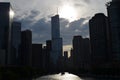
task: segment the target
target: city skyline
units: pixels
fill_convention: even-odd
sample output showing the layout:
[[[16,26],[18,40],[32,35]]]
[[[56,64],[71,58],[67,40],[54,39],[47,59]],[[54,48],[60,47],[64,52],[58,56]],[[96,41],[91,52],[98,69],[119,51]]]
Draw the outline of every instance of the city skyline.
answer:
[[[114,78],[118,78],[120,74],[120,17],[120,10],[119,12],[120,6],[120,0],[113,0],[110,2],[106,2],[106,11],[107,15],[103,12],[97,12],[92,16],[76,19],[74,18],[77,16],[75,9],[71,6],[67,4],[62,8],[66,9],[61,12],[64,12],[60,14],[59,13],[59,12],[57,8],[57,13],[51,17],[51,16],[45,18],[41,18],[36,21],[32,21],[39,17],[35,16],[36,12],[33,11],[28,14],[34,14],[34,16],[32,15],[27,15],[29,19],[29,21],[20,21],[18,17],[14,18],[14,10],[11,3],[9,2],[0,2],[0,57],[0,67],[1,65],[0,72],[1,73],[0,78],[3,80],[7,80],[7,79],[16,77],[17,79],[15,80],[27,78],[33,79],[43,75],[47,75],[52,74],[61,73],[61,76],[66,74],[64,73],[67,72],[72,73],[79,76],[81,76],[92,77],[93,79],[98,77],[99,79],[102,76],[109,79]],[[71,50],[66,50],[62,48],[66,45],[69,46]],[[33,41],[31,40],[35,38],[35,36],[38,41],[34,42],[34,39]],[[43,42],[39,43],[39,41],[43,41],[44,39],[45,43]],[[35,32],[40,36],[35,35],[34,36]],[[64,16],[60,18],[61,14]],[[27,27],[23,24],[25,23],[28,27]],[[67,8],[69,10],[66,12]],[[84,1],[88,1],[90,0],[86,0]],[[52,37],[49,39],[47,38]],[[48,19],[51,18],[51,20]]]
[[[71,41],[73,36],[76,35],[82,35],[84,37],[89,37],[88,32],[89,34],[88,25],[88,20],[96,13],[102,12],[106,14],[106,8],[105,4],[110,0],[101,1],[101,0],[96,1],[90,0],[83,0],[79,1],[69,0],[62,1],[62,0],[42,1],[37,1],[39,0],[33,1],[35,2],[29,0],[29,3],[28,1],[24,1],[24,3],[27,5],[22,6],[23,0],[19,1],[10,1],[12,5],[15,12],[15,14],[16,18],[22,22],[22,30],[28,29],[32,30],[33,34],[33,43],[45,43],[46,40],[50,40],[51,38],[50,32],[51,33],[50,27],[51,29],[50,22],[50,17],[56,14],[57,12],[57,8],[59,8],[59,9],[58,14],[59,12],[61,16],[61,13],[59,11],[61,11],[61,9],[66,3],[72,7],[77,14],[78,15],[76,20],[74,20],[71,22],[68,21],[65,17],[66,16],[61,17],[60,21],[61,25],[61,37],[63,37],[63,41],[64,47],[65,45],[68,50],[67,46],[68,48],[69,46],[69,51],[71,46],[70,47],[72,41]],[[1,1],[9,2],[8,1],[8,0],[0,0]],[[96,5],[97,5],[97,7],[95,7]],[[40,4],[42,5],[37,5]],[[99,4],[99,7],[98,5],[97,4]],[[64,49],[66,50],[65,47]],[[33,3],[35,4],[32,4]],[[47,5],[48,4],[50,5]]]

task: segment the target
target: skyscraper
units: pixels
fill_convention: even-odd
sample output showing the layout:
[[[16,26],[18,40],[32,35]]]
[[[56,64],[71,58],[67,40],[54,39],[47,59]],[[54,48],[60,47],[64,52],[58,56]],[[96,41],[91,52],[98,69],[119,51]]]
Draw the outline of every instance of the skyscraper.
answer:
[[[42,49],[42,44],[32,44],[32,65],[33,67],[42,68],[43,60],[42,61],[43,56]]]
[[[11,53],[12,61],[14,64],[15,60],[17,64],[16,58],[17,60],[18,58],[19,50],[21,42],[21,23],[19,22],[13,22],[12,24],[12,28],[11,33],[12,31],[11,39],[11,43],[12,41],[11,46]]]
[[[62,38],[60,38],[60,28],[59,15],[56,15],[52,17],[51,20],[52,32],[51,30],[52,34],[52,46],[51,59],[53,63],[53,65],[57,65],[57,63],[59,59],[62,55]]]
[[[10,3],[4,2],[0,2],[0,50],[3,50],[1,51],[6,53],[1,53],[2,55],[5,54],[5,64],[11,64],[11,52],[10,54],[11,50],[10,52],[11,46],[11,25],[13,17],[13,13]]]
[[[102,13],[97,13],[99,14],[95,14],[95,16],[91,18],[89,22],[90,34],[90,38],[91,52],[92,62],[91,60],[92,64],[92,68],[93,67],[100,65],[100,67],[102,63],[103,65],[108,59],[107,60],[108,57],[107,46],[108,48],[107,43],[108,45],[107,40],[107,32],[108,22],[108,18]]]
[[[113,61],[120,61],[120,0],[112,0],[112,2],[109,2],[107,5],[108,16],[110,25],[111,39],[111,46],[113,47],[111,47],[113,59]]]
[[[51,20],[52,32],[52,40],[55,39],[60,38],[60,28],[59,15],[56,15],[52,17]]]
[[[73,64],[76,66],[73,66],[77,69],[84,69],[82,68],[86,69],[90,66],[88,65],[90,60],[90,50],[89,39],[87,38],[83,39],[85,38],[82,38],[82,36],[77,35],[79,36],[74,36],[73,41],[73,51],[72,55],[73,59]]]
[[[51,66],[49,65],[51,65],[50,62],[50,57],[52,48],[52,44],[51,40],[47,40],[46,43],[46,56],[47,64],[47,68],[49,71]]]
[[[21,54],[19,55],[21,63],[20,61],[20,64],[24,66],[24,65],[31,66],[32,64],[32,32],[29,30],[24,30],[26,31],[22,31],[21,34]]]
[[[61,66],[63,66],[62,70],[66,71],[68,68],[68,62],[69,60],[68,55],[68,51],[64,51],[63,63],[62,61],[63,65]]]
[[[73,62],[76,68],[78,68],[80,64],[80,61],[83,59],[79,57],[83,57],[80,55],[83,55],[83,50],[82,52],[83,48],[83,47],[82,43],[83,45],[82,40],[83,40],[82,36],[74,36],[73,39],[72,44],[73,42]]]

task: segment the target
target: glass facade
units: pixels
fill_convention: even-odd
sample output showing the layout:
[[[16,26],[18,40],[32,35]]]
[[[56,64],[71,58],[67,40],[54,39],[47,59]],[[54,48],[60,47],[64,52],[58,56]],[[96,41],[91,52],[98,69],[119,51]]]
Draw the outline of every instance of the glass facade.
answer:
[[[11,41],[12,39],[11,48],[11,55],[13,63],[15,63],[15,59],[19,58],[18,57],[18,54],[20,54],[19,50],[21,42],[21,23],[19,22],[13,22],[12,25],[12,31],[11,29],[12,33]]]
[[[10,12],[12,9],[10,5],[10,3],[5,2],[7,3],[1,2],[0,5],[0,49],[4,49],[5,50],[6,58],[5,57],[6,61],[5,59],[6,64],[10,64],[11,62],[10,52],[12,51],[10,51],[11,45],[11,25],[13,17],[14,16],[10,16]]]
[[[52,32],[51,30],[52,34],[52,50],[51,57],[53,64],[55,64],[56,65],[59,59],[62,55],[62,38],[60,38],[60,28],[59,15],[56,15],[52,17],[51,20]]]

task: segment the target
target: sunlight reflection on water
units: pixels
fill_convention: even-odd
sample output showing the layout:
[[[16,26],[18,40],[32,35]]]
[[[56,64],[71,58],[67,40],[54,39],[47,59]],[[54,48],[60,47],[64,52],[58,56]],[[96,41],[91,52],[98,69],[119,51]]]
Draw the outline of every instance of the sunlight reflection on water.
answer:
[[[72,74],[71,74],[67,72],[64,73],[66,74],[60,74],[62,73],[50,75],[40,77],[36,79],[32,79],[35,80],[120,80],[120,77],[118,76],[113,76],[101,75],[97,76],[95,75],[91,75],[91,77],[82,77],[84,76],[80,77],[76,75]]]
[[[73,74],[70,74],[66,72],[65,73],[64,75],[61,75],[61,73],[53,75],[44,76],[37,79],[35,80],[85,80],[83,79],[82,79],[79,77]]]

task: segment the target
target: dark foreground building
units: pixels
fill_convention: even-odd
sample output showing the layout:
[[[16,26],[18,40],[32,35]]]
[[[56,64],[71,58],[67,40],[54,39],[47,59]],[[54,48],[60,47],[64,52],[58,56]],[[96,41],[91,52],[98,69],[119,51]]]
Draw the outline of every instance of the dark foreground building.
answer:
[[[20,53],[19,48],[20,50],[21,38],[21,23],[19,22],[13,22],[12,25],[12,31],[11,29],[12,32],[11,41],[12,39],[11,44],[11,52],[12,60],[12,64],[15,64],[13,65],[18,64],[18,56]]]
[[[29,30],[24,30],[26,31],[22,31],[21,34],[21,45],[20,48],[21,46],[20,52],[21,50],[21,54],[19,56],[20,65],[27,66],[32,66],[32,32]]]
[[[89,66],[90,60],[90,46],[89,39],[87,38],[83,39],[85,38],[82,38],[82,36],[77,35],[79,36],[74,36],[73,41],[73,52],[71,56],[72,59],[73,57],[73,60],[74,68],[78,70],[79,69],[89,69],[90,65]]]
[[[108,16],[110,25],[111,39],[111,44],[112,48],[111,46],[112,54],[112,56],[111,54],[113,62],[120,62],[120,0],[112,0],[112,2],[109,2],[107,5]]]
[[[99,14],[95,14],[95,16],[90,19],[89,23],[90,33],[90,37],[91,51],[91,60],[92,68],[94,68],[98,67],[103,66],[104,63],[105,65],[108,60],[108,50],[107,46],[108,47],[107,39],[108,33],[107,35],[108,23],[108,18],[102,13],[97,13]]]
[[[42,58],[43,58],[42,48],[42,44],[32,44],[32,67],[38,68],[42,68],[43,63],[41,62],[43,62]]]
[[[6,65],[4,64],[9,65],[12,63],[11,58],[11,50],[10,52],[11,48],[11,25],[13,17],[13,13],[10,3],[5,2],[4,4],[4,2],[0,2],[0,64]]]
[[[50,57],[52,49],[52,41],[51,40],[47,40],[46,43],[46,55],[47,65],[46,63],[47,68],[46,66],[47,70],[49,70],[50,71],[51,67],[50,69],[51,65],[50,67],[51,63],[50,60],[51,62]]]

